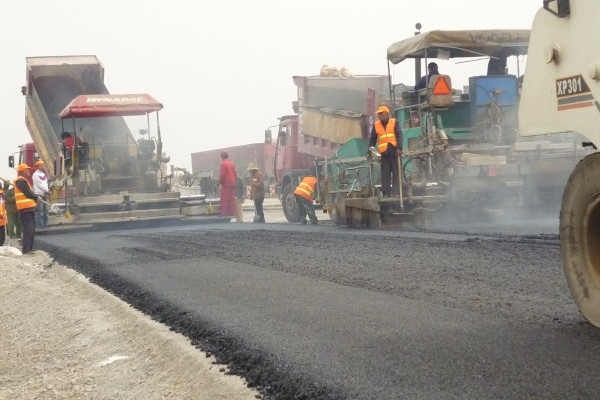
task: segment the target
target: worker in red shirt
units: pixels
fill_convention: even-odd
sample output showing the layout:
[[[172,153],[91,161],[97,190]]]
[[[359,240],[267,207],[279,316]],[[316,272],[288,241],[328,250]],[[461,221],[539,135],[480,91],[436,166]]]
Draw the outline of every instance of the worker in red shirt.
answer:
[[[65,164],[67,167],[72,166],[74,157],[75,150],[75,139],[70,132],[64,132],[60,135],[63,140],[63,151],[65,160]],[[81,138],[77,137],[77,147],[81,147],[83,143]],[[74,166],[77,167],[77,165]]]
[[[222,150],[221,155],[222,161],[220,167],[220,172],[219,183],[221,186],[221,199],[220,197],[221,210],[220,214],[224,216],[235,216],[236,212],[235,190],[237,174],[234,163],[228,159],[228,153]]]

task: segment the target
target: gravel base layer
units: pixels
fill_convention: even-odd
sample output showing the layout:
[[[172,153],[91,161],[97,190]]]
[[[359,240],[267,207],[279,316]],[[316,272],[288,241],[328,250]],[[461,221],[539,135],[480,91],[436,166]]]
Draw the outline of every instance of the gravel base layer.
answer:
[[[171,331],[89,281],[81,275],[58,264],[45,252],[38,251],[27,255],[0,255],[0,318],[2,329],[0,343],[0,399],[161,399],[248,400],[260,398],[258,392],[247,387],[245,381],[236,376],[224,374],[226,367],[193,348],[185,337]]]

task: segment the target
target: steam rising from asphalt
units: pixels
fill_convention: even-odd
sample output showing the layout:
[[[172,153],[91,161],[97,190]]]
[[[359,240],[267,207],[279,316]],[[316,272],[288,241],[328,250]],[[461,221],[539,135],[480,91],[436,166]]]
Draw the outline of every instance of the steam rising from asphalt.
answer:
[[[561,151],[557,150],[542,151],[538,153],[531,151],[515,161],[523,164],[522,186],[517,185],[501,194],[493,195],[474,206],[457,201],[448,205],[439,216],[434,217],[435,226],[440,229],[447,229],[459,231],[473,231],[485,233],[508,233],[537,234],[541,233],[558,234],[559,216],[563,192],[570,174],[580,160],[593,151],[589,148],[583,148],[580,143],[586,139],[574,133],[546,135],[518,139],[520,143],[535,142],[543,142],[565,147]],[[540,172],[534,174],[526,172],[530,165],[539,168]],[[558,163],[562,167],[558,170],[551,168],[544,172],[544,166],[556,166]]]

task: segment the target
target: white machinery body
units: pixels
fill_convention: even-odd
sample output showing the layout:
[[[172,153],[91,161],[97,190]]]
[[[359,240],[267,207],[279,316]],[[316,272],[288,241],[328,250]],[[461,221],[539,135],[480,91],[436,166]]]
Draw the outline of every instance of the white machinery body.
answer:
[[[533,23],[519,112],[519,128],[521,136],[528,136],[551,133],[573,131],[583,135],[596,145],[600,144],[600,25],[597,20],[600,15],[600,0],[570,0],[570,15],[561,18],[544,9],[538,10]]]

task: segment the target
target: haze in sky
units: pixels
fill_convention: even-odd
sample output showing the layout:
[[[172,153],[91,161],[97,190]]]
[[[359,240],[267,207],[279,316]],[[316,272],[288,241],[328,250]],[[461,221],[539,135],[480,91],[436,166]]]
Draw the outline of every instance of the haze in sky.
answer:
[[[21,93],[21,86],[25,85],[25,58],[31,56],[96,55],[105,66],[105,84],[111,93],[149,93],[165,105],[160,117],[164,148],[175,166],[191,169],[191,152],[264,141],[265,128],[277,123],[277,116],[293,113],[291,105],[296,96],[296,89],[292,81],[293,75],[318,75],[322,65],[345,66],[355,74],[387,74],[386,50],[390,44],[413,35],[415,23],[420,22],[423,30],[457,29],[530,28],[535,13],[542,5],[542,0],[506,0],[499,2],[476,0],[418,0],[341,1],[337,0],[248,0],[212,1],[105,0],[101,2],[74,0],[28,0],[4,2],[0,19],[0,34],[3,39],[0,97],[3,124],[0,167],[0,177],[13,178],[16,172],[8,168],[7,156],[18,151],[18,146],[31,140],[24,122],[25,100]],[[452,75],[454,87],[460,88],[467,83],[467,75],[484,74],[487,61],[461,65],[459,70],[441,71]],[[414,85],[412,62],[394,70],[394,81]],[[145,118],[127,120],[133,132],[145,126]]]

